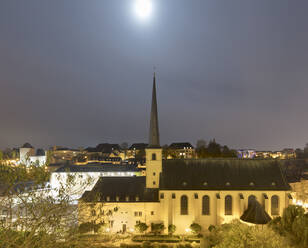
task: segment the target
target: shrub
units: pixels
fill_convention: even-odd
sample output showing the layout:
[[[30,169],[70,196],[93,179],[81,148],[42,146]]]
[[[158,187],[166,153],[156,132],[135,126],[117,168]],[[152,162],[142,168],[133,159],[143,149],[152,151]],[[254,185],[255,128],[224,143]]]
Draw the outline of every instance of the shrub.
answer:
[[[295,239],[294,239],[296,243],[303,245],[303,247],[308,247],[308,214],[304,214],[306,215],[300,215],[295,218],[293,223],[292,226],[292,232],[294,236]]]
[[[288,208],[284,209],[283,214],[281,218],[279,217],[274,219],[269,223],[269,227],[279,234],[288,237],[291,242],[296,244],[300,246],[307,247],[308,245],[308,215],[304,213],[304,209],[300,206],[290,205]]]
[[[199,235],[201,232],[202,228],[199,224],[195,223],[192,223],[190,226],[190,228],[194,234]]]
[[[208,233],[206,239],[207,247],[222,248],[228,247],[229,248],[236,248],[243,247],[247,248],[264,247],[278,248],[282,247],[286,248],[289,247],[286,239],[278,234],[277,234],[271,229],[266,226],[265,227],[255,226],[249,226],[238,221],[235,221],[230,224],[216,227],[212,232]]]
[[[169,235],[173,235],[174,234],[176,230],[176,226],[172,224],[171,223],[168,227],[168,231]]]
[[[208,229],[210,232],[214,230],[215,228],[215,226],[214,225],[210,225],[208,228]]]
[[[152,248],[151,242],[149,241],[144,241],[142,244],[142,248]]]
[[[94,224],[89,222],[86,222],[79,225],[79,232],[81,233],[85,233],[92,232],[94,229]]]
[[[161,234],[165,228],[164,224],[162,223],[156,223],[158,224],[152,223],[151,226],[151,231],[156,235]]]
[[[292,230],[292,226],[295,219],[299,216],[305,215],[304,214],[305,210],[300,206],[290,205],[290,206],[284,209],[283,214],[281,219],[281,223],[284,229],[287,231],[291,232]]]
[[[98,225],[97,232],[99,233],[103,233],[107,232],[108,224],[106,223],[102,223]]]
[[[135,225],[135,229],[139,232],[142,233],[146,232],[147,228],[148,230],[148,225],[145,224],[147,223],[143,223],[141,222]]]

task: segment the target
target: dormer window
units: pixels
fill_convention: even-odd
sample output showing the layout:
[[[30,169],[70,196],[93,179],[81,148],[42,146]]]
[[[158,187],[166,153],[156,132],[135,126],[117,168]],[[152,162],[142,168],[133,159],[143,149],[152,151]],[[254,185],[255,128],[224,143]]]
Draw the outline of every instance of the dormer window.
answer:
[[[228,183],[227,181],[226,186],[230,186],[231,185],[229,181]]]
[[[183,186],[187,186],[187,182],[184,181],[182,184]]]
[[[152,160],[156,160],[156,154],[154,152],[152,155]]]
[[[249,185],[251,186],[254,186],[254,183],[252,182],[251,181]]]

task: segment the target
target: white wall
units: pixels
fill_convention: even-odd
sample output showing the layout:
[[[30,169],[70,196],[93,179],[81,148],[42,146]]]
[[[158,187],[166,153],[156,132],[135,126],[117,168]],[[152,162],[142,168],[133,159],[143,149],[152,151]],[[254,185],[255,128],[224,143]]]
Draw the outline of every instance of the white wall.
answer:
[[[137,176],[139,172],[54,172],[51,173],[50,182],[51,187],[55,192],[62,188],[65,189],[65,193],[71,196],[75,199],[79,199],[85,191],[89,191],[93,188],[100,177],[108,177],[117,176],[117,177],[121,176],[126,177]]]

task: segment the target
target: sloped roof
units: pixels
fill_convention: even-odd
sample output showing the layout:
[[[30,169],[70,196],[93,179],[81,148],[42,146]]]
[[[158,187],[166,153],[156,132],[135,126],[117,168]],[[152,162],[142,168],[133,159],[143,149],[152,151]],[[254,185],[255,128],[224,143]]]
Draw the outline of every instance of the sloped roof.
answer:
[[[35,155],[38,156],[45,156],[45,151],[42,149],[38,149],[37,148],[36,153]]]
[[[56,170],[56,172],[102,172],[133,172],[140,171],[140,169],[133,165],[120,165],[108,164],[104,164],[99,166],[87,165],[83,166],[75,165],[64,166]]]
[[[189,142],[185,142],[183,143],[172,143],[169,147],[169,148],[176,149],[184,149],[184,147],[194,148]]]
[[[270,220],[271,222],[271,218],[261,205],[257,200],[252,200],[249,204],[247,209],[245,210],[243,214],[240,218],[243,221],[255,224],[267,224]]]
[[[131,150],[136,149],[136,150],[140,150],[144,149],[148,147],[148,144],[146,143],[135,143],[131,145],[129,149]]]
[[[101,143],[102,144],[98,144],[96,147],[96,151],[97,150],[100,152],[106,153],[110,153],[114,150],[118,150],[119,151],[121,150],[119,145],[117,144]]]
[[[30,143],[26,143],[21,147],[24,148],[33,148],[33,147]]]
[[[89,152],[94,152],[92,153],[96,152],[100,152],[97,148],[89,147],[88,146],[85,150],[85,151],[91,153]]]
[[[160,183],[160,189],[165,190],[289,190],[290,188],[281,171],[279,164],[273,161],[261,160],[256,161],[252,160],[226,159],[207,159],[185,160],[163,160],[163,166]]]
[[[107,196],[110,202],[137,202],[135,201],[144,202],[158,202],[158,189],[146,189],[146,177],[104,177],[104,178],[100,178],[94,187],[91,191],[87,191],[83,194],[82,199],[87,202],[97,202],[95,201],[103,202],[107,201]]]

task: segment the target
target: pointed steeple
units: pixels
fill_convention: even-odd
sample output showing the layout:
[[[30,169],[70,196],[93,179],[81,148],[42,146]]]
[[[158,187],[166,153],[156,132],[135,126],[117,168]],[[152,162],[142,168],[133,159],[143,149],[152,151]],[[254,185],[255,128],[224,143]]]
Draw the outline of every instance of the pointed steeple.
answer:
[[[152,101],[151,110],[150,125],[149,144],[149,148],[160,148],[159,132],[158,119],[157,103],[156,92],[156,80],[155,73],[154,71],[153,82]]]

